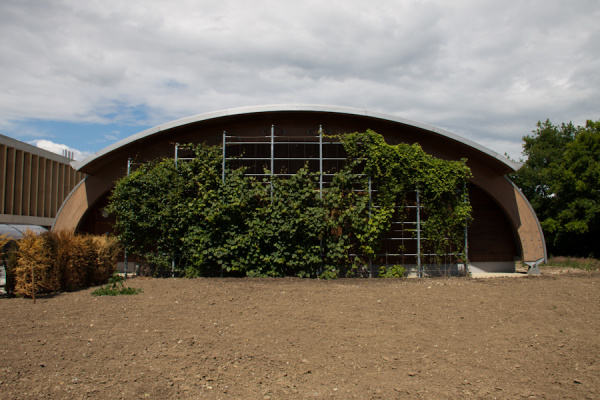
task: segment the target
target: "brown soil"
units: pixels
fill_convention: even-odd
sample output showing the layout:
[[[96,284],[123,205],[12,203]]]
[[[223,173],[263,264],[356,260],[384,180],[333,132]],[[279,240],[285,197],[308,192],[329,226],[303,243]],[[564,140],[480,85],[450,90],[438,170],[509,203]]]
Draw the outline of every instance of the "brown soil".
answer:
[[[480,279],[467,278],[386,280],[378,279],[325,281],[292,279],[130,279],[127,284],[145,290],[138,296],[92,297],[91,289],[38,299],[35,306],[30,299],[0,299],[2,321],[0,343],[0,399],[120,399],[208,398],[213,399],[409,398],[558,399],[600,398],[600,272],[567,272],[536,277]]]

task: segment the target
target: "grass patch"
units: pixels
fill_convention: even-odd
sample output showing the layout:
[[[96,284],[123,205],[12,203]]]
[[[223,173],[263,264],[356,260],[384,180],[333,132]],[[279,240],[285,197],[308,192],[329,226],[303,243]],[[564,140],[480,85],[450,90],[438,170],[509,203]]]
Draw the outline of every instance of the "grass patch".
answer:
[[[108,284],[98,289],[94,290],[91,294],[94,296],[106,296],[129,295],[136,295],[143,292],[142,288],[137,288],[125,287],[123,283],[124,279],[123,277],[115,273],[109,280]]]
[[[600,260],[593,258],[582,258],[572,257],[559,256],[555,257],[550,257],[546,265],[556,267],[582,269],[587,271],[591,271],[600,270]]]

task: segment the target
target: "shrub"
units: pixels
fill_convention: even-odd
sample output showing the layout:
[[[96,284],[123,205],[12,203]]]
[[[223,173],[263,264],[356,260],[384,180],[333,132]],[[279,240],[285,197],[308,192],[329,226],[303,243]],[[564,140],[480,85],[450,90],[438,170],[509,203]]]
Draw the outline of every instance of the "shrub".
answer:
[[[15,281],[15,294],[23,296],[30,297],[35,293],[52,292],[60,289],[60,272],[55,261],[54,244],[47,234],[37,235],[29,230],[19,242],[19,247],[17,264],[14,271]]]
[[[92,236],[92,242],[95,253],[95,268],[92,268],[92,280],[90,284],[95,285],[102,284],[108,281],[115,271],[119,255],[121,252],[121,247],[117,239],[117,238],[105,235],[101,236]]]
[[[383,266],[382,265],[379,269],[379,277],[382,278],[403,278],[406,271],[404,267],[399,265],[394,265],[389,267]]]
[[[140,288],[125,287],[123,283],[124,278],[117,274],[113,274],[109,279],[108,284],[99,288],[90,293],[94,296],[105,296],[128,295],[136,295],[144,291]]]
[[[55,261],[58,265],[60,271],[61,281],[60,290],[71,291],[92,283],[89,276],[93,270],[95,258],[94,245],[90,236],[78,236],[65,231],[61,231],[54,233],[48,233],[49,241],[54,242],[56,256]]]
[[[46,293],[61,290],[67,291],[74,290],[87,286],[106,283],[115,271],[117,259],[121,249],[116,239],[106,236],[77,235],[67,232],[47,232],[40,235],[27,232],[12,252],[4,254],[7,259],[7,265],[11,266],[7,271],[7,282],[14,278],[14,293],[26,297],[31,297],[33,293],[32,274],[35,274],[35,293]]]

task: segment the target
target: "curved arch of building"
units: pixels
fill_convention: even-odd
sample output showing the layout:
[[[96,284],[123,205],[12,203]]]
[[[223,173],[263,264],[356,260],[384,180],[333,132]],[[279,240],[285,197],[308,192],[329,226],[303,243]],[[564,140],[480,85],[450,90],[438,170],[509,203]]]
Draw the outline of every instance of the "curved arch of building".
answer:
[[[466,158],[473,175],[471,181],[474,200],[480,205],[474,208],[475,219],[472,237],[479,253],[470,253],[471,262],[485,271],[504,271],[514,269],[514,260],[519,259],[525,262],[539,262],[546,259],[545,241],[537,217],[527,200],[505,175],[516,170],[520,165],[480,145],[451,133],[431,126],[387,115],[349,108],[300,105],[285,106],[281,105],[242,108],[199,115],[168,123],[139,133],[114,144],[80,162],[72,163],[76,169],[88,175],[71,193],[59,211],[52,230],[90,230],[89,219],[101,220],[98,215],[108,192],[113,188],[114,182],[126,174],[128,159],[134,157],[139,163],[162,157],[174,157],[174,143],[195,143],[220,144],[225,131],[228,135],[247,136],[261,134],[274,126],[290,135],[305,135],[321,126],[333,135],[349,132],[361,132],[371,129],[383,135],[388,143],[419,143],[425,151],[439,158],[456,160]],[[494,257],[499,241],[505,246],[502,256]],[[510,232],[502,237],[493,235],[503,231]],[[512,252],[512,261],[506,256]],[[107,224],[99,229],[109,229]]]

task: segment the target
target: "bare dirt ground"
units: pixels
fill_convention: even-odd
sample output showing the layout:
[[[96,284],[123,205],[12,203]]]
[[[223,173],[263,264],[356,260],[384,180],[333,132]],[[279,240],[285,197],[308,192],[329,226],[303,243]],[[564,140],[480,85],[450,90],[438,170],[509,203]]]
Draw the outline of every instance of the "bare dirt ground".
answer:
[[[546,274],[536,277],[481,279],[458,278],[388,280],[376,279],[326,281],[291,279],[130,279],[127,284],[145,290],[138,296],[92,297],[90,289],[42,298],[34,305],[30,299],[0,299],[0,399],[198,399],[349,399],[396,398],[569,399],[600,398],[600,272],[571,272],[543,270]]]

